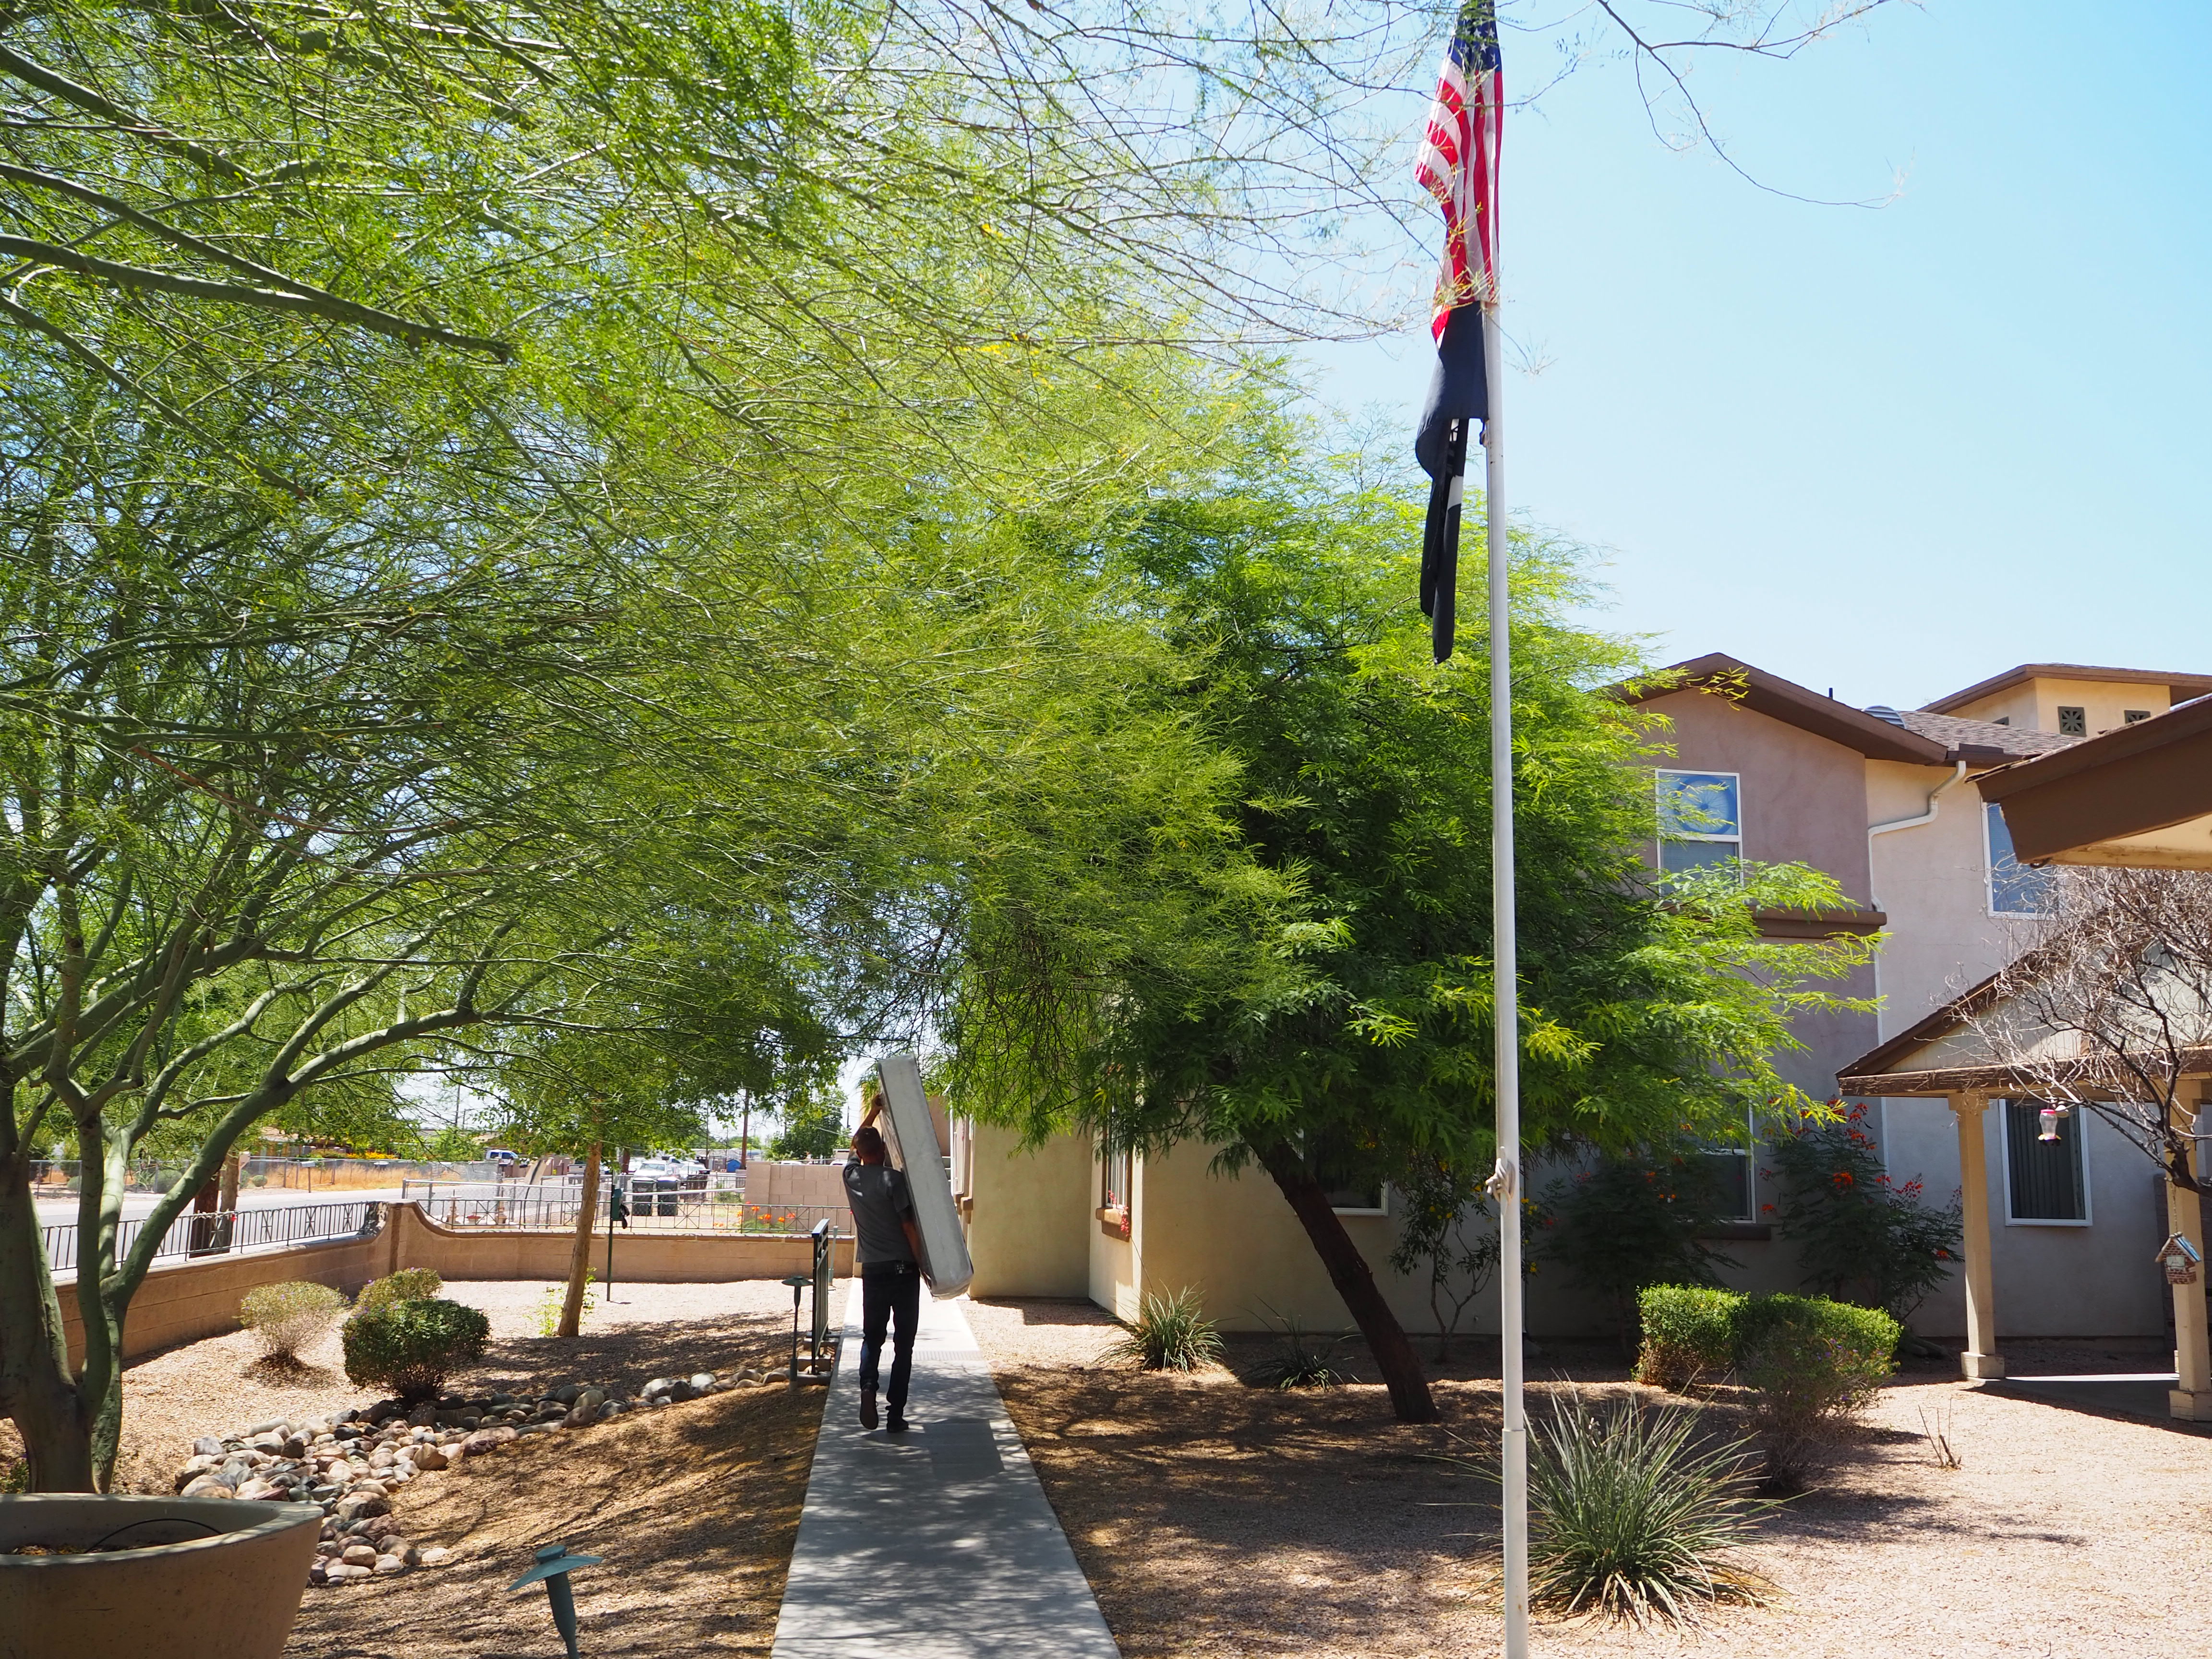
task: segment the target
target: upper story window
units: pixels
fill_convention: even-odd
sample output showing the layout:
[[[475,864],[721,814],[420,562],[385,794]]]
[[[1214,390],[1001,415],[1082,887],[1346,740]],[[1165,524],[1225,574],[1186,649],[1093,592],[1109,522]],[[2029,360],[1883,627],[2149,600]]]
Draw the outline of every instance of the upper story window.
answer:
[[[1729,862],[1741,858],[1741,775],[1734,773],[1660,769],[1656,772],[1660,828],[1660,866],[1663,872],[1674,872]]]
[[[2123,710],[2123,720],[2124,724],[2130,725],[2148,720],[2151,716],[2151,711],[2135,709]]]
[[[2051,878],[2045,871],[2021,865],[2014,855],[2012,841],[1998,805],[1987,803],[1984,809],[1987,854],[1988,903],[1992,916],[2039,917],[2047,915]]]
[[[2075,706],[2059,706],[2057,710],[2058,732],[2062,735],[2084,737],[2087,735],[2086,708]]]

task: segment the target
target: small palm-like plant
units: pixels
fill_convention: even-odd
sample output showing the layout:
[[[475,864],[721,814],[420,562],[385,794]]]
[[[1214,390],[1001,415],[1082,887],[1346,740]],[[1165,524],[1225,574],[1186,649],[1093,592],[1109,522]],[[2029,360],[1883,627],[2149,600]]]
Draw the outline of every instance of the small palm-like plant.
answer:
[[[1751,1440],[1705,1435],[1698,1412],[1678,1407],[1645,1409],[1624,1398],[1599,1412],[1577,1393],[1555,1404],[1549,1425],[1535,1425],[1529,1455],[1531,1599],[1569,1613],[1594,1612],[1635,1622],[1696,1623],[1702,1605],[1723,1601],[1757,1603],[1765,1599],[1765,1581],[1721,1559],[1723,1553],[1747,1540],[1754,1517],[1770,1504],[1752,1496],[1762,1461]]]
[[[1219,1358],[1223,1347],[1215,1323],[1203,1316],[1196,1289],[1188,1286],[1171,1296],[1153,1292],[1141,1298],[1138,1317],[1128,1324],[1127,1334],[1107,1351],[1107,1358],[1131,1363],[1143,1370],[1193,1370]]]

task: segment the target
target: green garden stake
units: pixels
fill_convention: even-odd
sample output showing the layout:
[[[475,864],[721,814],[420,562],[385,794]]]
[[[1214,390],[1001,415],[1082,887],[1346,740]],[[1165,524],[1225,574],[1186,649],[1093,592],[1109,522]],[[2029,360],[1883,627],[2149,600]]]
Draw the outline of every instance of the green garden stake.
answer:
[[[509,1590],[519,1589],[540,1580],[545,1584],[555,1624],[565,1644],[568,1659],[580,1659],[578,1626],[574,1598],[568,1576],[573,1570],[600,1565],[603,1558],[568,1554],[565,1544],[555,1544],[539,1547],[535,1553],[536,1565],[512,1584]]]

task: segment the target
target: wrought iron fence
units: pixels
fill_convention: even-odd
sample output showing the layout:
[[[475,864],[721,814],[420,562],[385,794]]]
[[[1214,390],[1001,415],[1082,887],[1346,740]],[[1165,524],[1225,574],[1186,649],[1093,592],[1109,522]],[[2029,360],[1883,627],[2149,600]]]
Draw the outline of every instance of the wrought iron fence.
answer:
[[[842,1234],[851,1231],[850,1212],[844,1206],[748,1205],[740,1192],[726,1188],[683,1187],[673,1182],[633,1182],[609,1189],[603,1185],[593,1208],[595,1231],[608,1225],[611,1200],[619,1196],[623,1206],[615,1224],[636,1231],[805,1235],[823,1220]],[[416,1203],[431,1220],[447,1227],[573,1231],[578,1218],[582,1194],[580,1184],[410,1182],[402,1186],[403,1200]]]
[[[358,1200],[295,1206],[253,1207],[226,1212],[185,1212],[168,1225],[154,1255],[155,1261],[282,1248],[373,1235],[381,1229],[383,1204]],[[74,1224],[42,1229],[48,1263],[55,1273],[74,1273],[78,1264],[78,1230]],[[143,1219],[125,1219],[118,1227],[116,1253],[119,1259],[134,1248],[146,1224]]]

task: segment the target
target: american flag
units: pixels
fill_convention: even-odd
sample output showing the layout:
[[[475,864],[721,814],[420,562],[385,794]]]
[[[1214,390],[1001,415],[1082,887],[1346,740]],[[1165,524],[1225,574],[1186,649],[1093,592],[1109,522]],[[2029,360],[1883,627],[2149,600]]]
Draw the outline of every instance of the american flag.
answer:
[[[1447,231],[1431,325],[1438,356],[1415,442],[1416,456],[1432,480],[1425,532],[1420,592],[1422,611],[1431,618],[1434,654],[1439,664],[1452,653],[1462,498],[1472,422],[1489,419],[1488,380],[1484,354],[1483,307],[1497,303],[1497,204],[1503,104],[1494,0],[1463,0],[1415,167],[1416,177],[1442,207]]]
[[[1415,167],[1416,179],[1439,203],[1446,224],[1446,235],[1432,315],[1432,333],[1441,344],[1449,315],[1454,308],[1493,302],[1497,280],[1496,221],[1503,102],[1494,0],[1465,0],[1443,64]]]

